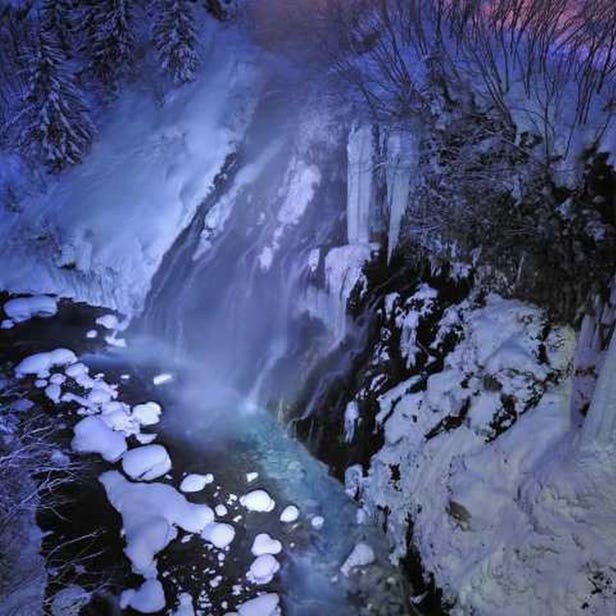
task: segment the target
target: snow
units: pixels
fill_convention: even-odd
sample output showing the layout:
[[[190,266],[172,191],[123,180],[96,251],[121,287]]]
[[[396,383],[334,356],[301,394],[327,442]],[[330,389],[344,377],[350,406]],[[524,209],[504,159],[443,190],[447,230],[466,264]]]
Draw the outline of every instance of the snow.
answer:
[[[218,28],[208,34],[208,55],[197,81],[166,93],[164,101],[149,93],[151,85],[136,84],[121,92],[110,113],[103,115],[97,140],[83,163],[65,172],[58,181],[49,178],[47,187],[32,187],[21,212],[0,228],[0,244],[5,247],[0,258],[0,287],[13,292],[36,293],[52,292],[96,305],[104,305],[130,316],[141,309],[153,276],[164,255],[212,188],[213,181],[244,132],[259,97],[260,72],[254,62],[254,50],[243,43],[232,29]],[[23,238],[50,237],[48,241],[32,242]]]
[[[212,510],[206,505],[191,503],[171,486],[159,483],[133,483],[127,480],[118,471],[109,471],[100,475],[99,480],[104,486],[110,503],[121,515],[127,546],[125,551],[132,564],[133,570],[147,578],[156,577],[156,568],[155,555],[177,536],[177,527],[192,533],[200,533],[215,519]]]
[[[96,330],[88,330],[86,333],[86,338],[89,339],[93,339],[97,338],[98,334],[98,331]]]
[[[223,523],[211,523],[206,526],[201,534],[202,538],[215,546],[216,548],[223,549],[229,546],[232,542],[235,536],[235,529],[231,525]]]
[[[173,375],[168,373],[160,373],[162,374],[155,375],[152,380],[153,384],[156,386],[167,384],[173,381],[174,379]]]
[[[258,489],[250,492],[240,497],[240,504],[250,511],[261,512],[271,512],[275,507],[275,502],[265,490]]]
[[[60,402],[61,394],[62,396],[62,391],[59,385],[55,383],[50,383],[45,389],[45,394],[50,400],[56,404]]]
[[[96,318],[95,323],[110,331],[118,331],[123,329],[117,316],[113,314],[106,314]]]
[[[3,308],[5,313],[9,319],[16,323],[24,322],[34,317],[49,317],[54,316],[57,312],[57,299],[49,296],[42,295],[37,296],[11,299],[4,304]]]
[[[16,377],[22,377],[28,375],[36,375],[43,378],[49,376],[49,370],[54,367],[63,366],[77,362],[77,358],[73,352],[68,349],[60,348],[50,352],[40,353],[29,356],[22,360],[15,368]]]
[[[340,571],[347,577],[353,569],[366,566],[372,564],[375,560],[375,554],[372,548],[368,544],[362,543],[358,543],[353,549],[341,567]]]
[[[254,556],[259,556],[267,554],[275,555],[282,551],[282,545],[280,541],[272,538],[268,533],[260,533],[255,538],[251,547],[251,551]]]
[[[82,453],[96,453],[102,456],[105,461],[112,462],[119,460],[127,449],[126,440],[124,435],[109,428],[99,417],[93,416],[89,416],[79,421],[74,428],[74,436],[71,442],[71,447],[74,451]]]
[[[159,612],[165,608],[165,598],[163,588],[161,584],[158,580],[147,580],[137,589],[130,589],[122,592],[120,600],[120,607],[123,609],[131,608],[141,613],[148,614]]]
[[[300,512],[298,508],[294,505],[289,505],[283,510],[280,516],[280,521],[284,523],[291,523],[296,521],[299,517]]]
[[[0,325],[0,329],[4,329],[6,330],[11,329],[13,328],[15,324],[12,320],[8,319],[5,319],[1,321]]]
[[[162,445],[145,445],[130,450],[125,453],[122,459],[122,467],[125,473],[134,480],[150,481],[158,478],[166,474],[171,468],[171,460],[166,450]]]
[[[250,483],[254,481],[259,477],[259,473],[257,472],[250,472],[246,474],[246,480],[249,484]]]
[[[238,612],[240,616],[279,616],[281,613],[279,607],[279,596],[274,593],[267,593],[238,605]]]
[[[323,517],[321,516],[314,516],[311,520],[311,525],[314,529],[319,530],[323,527],[325,521]]]
[[[206,485],[213,483],[214,479],[213,475],[208,473],[204,475],[200,474],[190,474],[183,478],[180,487],[181,492],[191,493],[200,491],[204,489]]]
[[[150,426],[158,423],[162,410],[161,406],[155,402],[150,401],[142,404],[135,405],[132,410],[132,414],[142,426]]]
[[[192,597],[189,593],[183,592],[178,595],[178,605],[176,609],[172,614],[172,616],[195,616]]]
[[[349,244],[361,243],[365,244],[371,241],[371,210],[373,206],[374,195],[373,174],[375,145],[372,126],[367,125],[353,128],[349,135],[347,149],[348,158],[347,191],[347,236]]]
[[[227,508],[224,505],[220,504],[215,506],[215,513],[217,517],[222,517],[226,516],[228,512]]]
[[[256,585],[265,585],[272,581],[273,578],[280,568],[280,565],[276,559],[270,554],[264,554],[256,558],[251,565],[249,570],[246,576],[248,581]]]

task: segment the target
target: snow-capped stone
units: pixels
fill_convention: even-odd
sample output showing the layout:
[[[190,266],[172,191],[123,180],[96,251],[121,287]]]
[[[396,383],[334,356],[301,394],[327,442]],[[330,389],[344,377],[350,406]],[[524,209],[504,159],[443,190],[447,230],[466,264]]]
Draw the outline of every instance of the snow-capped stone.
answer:
[[[125,338],[120,338],[114,335],[110,335],[105,337],[105,342],[109,345],[118,348],[127,348],[127,342]]]
[[[6,330],[11,329],[14,327],[15,323],[10,319],[5,319],[1,321],[0,325],[0,329],[4,329]]]
[[[138,442],[143,445],[152,443],[157,437],[157,435],[156,434],[152,434],[142,433],[140,432],[136,434],[135,433],[135,437]]]
[[[43,317],[45,318],[53,316],[57,313],[57,299],[47,296],[35,296],[31,297],[11,299],[4,304],[4,312],[13,322],[18,323],[26,321],[34,317]]]
[[[280,568],[279,562],[270,554],[265,554],[256,558],[251,565],[246,577],[252,583],[258,585],[263,585],[269,583],[274,577]]]
[[[300,512],[298,508],[294,505],[288,505],[282,512],[280,516],[280,521],[284,523],[290,523],[294,522],[299,518]]]
[[[16,376],[21,377],[28,375],[37,375],[42,378],[47,377],[51,368],[57,366],[64,366],[77,362],[77,357],[70,349],[60,348],[50,352],[39,353],[28,356],[17,365],[15,369]]]
[[[90,416],[83,419],[76,424],[74,428],[74,436],[71,443],[71,447],[74,451],[82,453],[96,453],[102,456],[107,462],[114,462],[120,459],[126,450],[126,441],[124,435],[109,428],[99,417],[94,416]]]
[[[275,507],[275,502],[265,490],[260,489],[249,492],[239,498],[240,504],[250,511],[261,512],[271,512]]]
[[[206,485],[213,483],[214,479],[212,474],[209,473],[204,475],[200,474],[189,474],[185,477],[183,479],[180,486],[180,491],[187,493],[191,493],[200,491],[204,489]]]
[[[375,555],[373,550],[367,543],[358,543],[353,549],[341,567],[340,571],[346,576],[348,576],[352,569],[369,565],[375,561]]]
[[[161,406],[157,403],[152,401],[133,406],[132,414],[142,426],[149,426],[157,424],[159,421],[162,410]]]
[[[214,520],[213,511],[206,505],[191,503],[172,486],[159,483],[134,483],[128,480],[118,471],[109,471],[100,475],[99,480],[104,486],[110,503],[122,516],[123,529],[127,545],[125,552],[130,560],[134,571],[149,578],[156,577],[156,563],[153,557],[176,537],[176,526],[190,533],[199,533]]]
[[[86,338],[89,339],[93,339],[97,338],[98,334],[97,330],[88,330],[86,333]]]
[[[116,315],[111,314],[107,314],[96,318],[95,324],[99,325],[108,330],[115,331],[120,330],[120,324],[118,319]]]
[[[231,544],[235,536],[235,529],[231,525],[223,523],[212,523],[207,525],[201,534],[202,538],[220,549],[225,548]]]
[[[168,472],[171,468],[171,461],[166,449],[161,445],[154,444],[141,446],[130,450],[125,453],[122,459],[122,467],[125,473],[134,480],[141,480],[150,481],[159,478]]]
[[[66,378],[63,374],[59,373],[55,373],[57,374],[54,374],[50,377],[49,382],[53,384],[60,385],[64,384],[66,380]]]
[[[245,602],[237,606],[239,616],[279,616],[281,612],[279,606],[279,596],[275,593],[267,593]]]
[[[45,379],[36,379],[34,382],[34,386],[39,389],[43,389],[48,386],[48,381]]]
[[[131,589],[123,591],[120,598],[120,607],[123,609],[131,608],[141,613],[149,614],[161,611],[165,608],[165,598],[162,585],[157,579],[148,579],[137,589]]]
[[[81,375],[88,374],[89,370],[85,364],[79,362],[68,366],[65,368],[64,372],[66,376],[75,379]]]
[[[59,403],[62,393],[61,389],[59,385],[55,383],[50,383],[45,389],[45,394],[47,398],[56,404]]]
[[[314,516],[311,520],[311,525],[314,529],[319,530],[323,527],[325,519],[321,516]]]
[[[267,554],[275,555],[282,551],[282,545],[280,541],[272,538],[268,533],[260,533],[255,538],[251,547],[251,551],[254,556],[259,556]]]
[[[249,484],[250,483],[254,481],[259,477],[259,473],[255,472],[250,472],[246,474],[246,480]]]
[[[224,505],[220,504],[215,507],[215,512],[216,516],[221,517],[222,517],[226,516],[228,512],[227,508]]]
[[[160,386],[172,382],[174,379],[173,375],[168,373],[161,373],[153,377],[152,381],[155,386]]]

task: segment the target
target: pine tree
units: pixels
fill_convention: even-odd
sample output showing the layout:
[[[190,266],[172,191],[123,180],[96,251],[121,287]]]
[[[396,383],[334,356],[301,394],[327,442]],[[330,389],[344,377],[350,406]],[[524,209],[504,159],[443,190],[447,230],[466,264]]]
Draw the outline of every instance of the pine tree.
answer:
[[[154,27],[153,41],[158,53],[162,67],[170,73],[175,83],[181,84],[194,80],[195,74],[199,67],[200,62],[197,50],[197,39],[193,25],[193,21],[191,5],[187,0],[162,0],[157,22]]]
[[[116,91],[118,84],[118,80],[132,67],[132,56],[134,48],[134,39],[132,31],[132,14],[130,0],[90,0],[86,8],[85,21],[88,32],[88,44],[91,57],[90,67],[95,76],[105,85]]]
[[[94,129],[81,92],[75,83],[56,36],[43,19],[35,45],[27,54],[27,89],[23,100],[26,125],[23,132],[22,145],[27,151],[42,157],[44,161],[51,171],[57,172],[80,161],[91,143],[94,133]]]
[[[75,4],[74,0],[44,0],[41,9],[41,18],[45,25],[57,38],[58,43],[62,51],[69,57],[72,55],[72,45],[74,25]]]

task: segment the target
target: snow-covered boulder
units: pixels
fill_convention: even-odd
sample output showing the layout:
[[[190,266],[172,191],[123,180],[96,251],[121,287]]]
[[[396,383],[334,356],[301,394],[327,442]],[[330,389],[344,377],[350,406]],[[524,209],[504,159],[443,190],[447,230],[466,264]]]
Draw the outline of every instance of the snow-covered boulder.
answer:
[[[282,545],[280,541],[272,538],[268,533],[260,533],[255,538],[251,547],[251,551],[254,556],[261,556],[267,554],[275,555],[282,551]]]
[[[358,543],[353,549],[343,564],[340,570],[347,577],[353,569],[366,566],[372,564],[375,560],[375,555],[373,550],[367,543]]]
[[[139,480],[150,481],[158,478],[166,474],[171,468],[172,464],[167,451],[162,445],[153,444],[138,447],[130,450],[125,453],[122,459],[122,467],[125,473],[134,480]]]
[[[281,613],[279,606],[279,596],[275,593],[267,593],[245,602],[239,605],[237,609],[240,616],[279,616]]]
[[[49,317],[54,316],[57,312],[57,299],[49,296],[42,295],[37,296],[11,299],[5,303],[3,308],[5,313],[9,319],[16,323],[24,322],[34,317]]]
[[[114,462],[120,459],[127,449],[126,440],[124,435],[111,429],[98,416],[88,416],[77,423],[74,428],[74,436],[71,442],[71,448],[75,451],[81,453],[95,453],[101,455],[107,462]]]
[[[50,369],[59,366],[65,366],[77,362],[77,358],[73,351],[64,348],[60,348],[53,351],[34,354],[23,359],[15,368],[15,373],[17,377],[23,377],[29,375],[35,375],[41,378],[45,378],[49,376]]]
[[[235,536],[235,531],[232,525],[222,523],[212,523],[207,525],[201,534],[202,538],[215,546],[216,548],[223,549],[229,546],[232,542]]]
[[[271,512],[275,507],[275,502],[265,490],[259,489],[250,492],[240,497],[240,504],[250,511],[261,512]]]
[[[280,568],[279,562],[270,554],[265,554],[256,558],[251,565],[246,577],[252,583],[258,585],[268,584],[274,577]]]
[[[120,605],[122,609],[131,608],[141,613],[148,614],[159,612],[164,609],[166,604],[164,593],[161,583],[156,579],[147,580],[137,589],[130,589],[123,592],[120,599]]]

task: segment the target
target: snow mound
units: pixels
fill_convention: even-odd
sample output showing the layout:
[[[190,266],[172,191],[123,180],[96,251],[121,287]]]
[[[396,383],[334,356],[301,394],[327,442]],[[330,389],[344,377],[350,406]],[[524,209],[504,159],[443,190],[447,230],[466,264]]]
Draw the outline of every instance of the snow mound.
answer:
[[[254,556],[261,556],[267,554],[275,555],[282,551],[282,545],[280,541],[272,538],[268,533],[260,533],[255,538],[251,547],[251,551]]]
[[[71,442],[71,448],[75,451],[81,453],[95,453],[101,455],[103,459],[109,462],[114,462],[120,459],[127,449],[126,442],[124,435],[109,428],[99,417],[93,416],[89,416],[78,422],[74,427],[74,436]]]
[[[159,478],[168,472],[171,468],[171,461],[167,451],[162,445],[145,445],[130,450],[125,453],[122,459],[122,467],[125,473],[134,480],[139,480],[150,481]]]
[[[163,589],[161,583],[157,580],[147,580],[137,589],[130,589],[123,592],[120,599],[120,607],[123,609],[131,608],[141,613],[148,614],[158,612],[164,609],[166,604]]]
[[[265,554],[256,558],[251,565],[246,577],[252,583],[258,585],[268,584],[274,577],[280,568],[279,562],[270,554]]]
[[[54,316],[57,312],[57,299],[45,295],[22,298],[11,299],[5,303],[3,308],[5,313],[13,322],[18,323],[26,321],[34,317],[49,317]]]
[[[235,536],[235,531],[232,525],[221,523],[211,523],[206,526],[201,535],[203,539],[214,545],[216,548],[223,549],[229,546],[232,542]]]
[[[172,382],[174,379],[173,375],[168,373],[161,373],[153,377],[152,382],[155,386],[160,386]]]
[[[265,490],[258,489],[250,492],[240,497],[240,504],[250,511],[261,512],[271,512],[275,507],[275,502]]]

